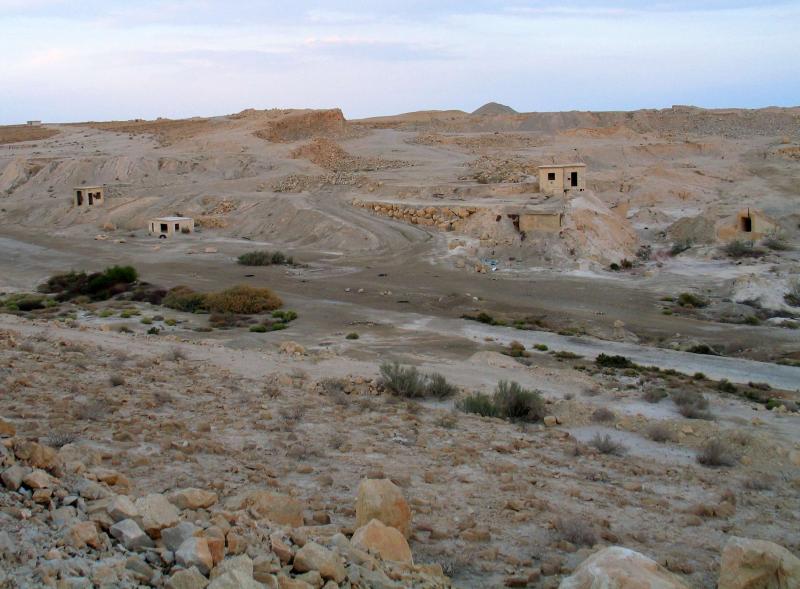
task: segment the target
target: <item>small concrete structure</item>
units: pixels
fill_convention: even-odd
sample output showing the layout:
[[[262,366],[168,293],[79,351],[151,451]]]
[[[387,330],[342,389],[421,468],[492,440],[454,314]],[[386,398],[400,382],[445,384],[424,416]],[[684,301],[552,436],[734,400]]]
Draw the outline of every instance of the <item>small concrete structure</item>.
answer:
[[[156,235],[160,238],[166,238],[174,235],[178,233],[188,234],[194,232],[194,220],[188,217],[172,216],[151,219],[149,223],[149,234]]]
[[[737,240],[755,241],[776,234],[780,229],[779,225],[773,220],[768,217],[760,210],[748,207],[740,210],[737,214],[724,220],[717,228],[717,238],[721,241],[730,241]]]
[[[28,126],[41,126],[42,122],[41,120],[30,120],[26,122],[27,127]]]
[[[585,176],[586,168],[586,164],[580,163],[571,163],[573,164],[551,165],[538,166],[540,192],[550,195],[559,194],[566,194],[570,191],[584,191],[586,187]]]
[[[73,188],[73,204],[78,207],[87,206],[95,206],[103,204],[104,200],[104,187],[100,186],[81,186]]]
[[[563,212],[544,211],[540,212],[526,212],[520,215],[518,230],[526,233],[533,232],[556,233],[561,230],[563,219]]]

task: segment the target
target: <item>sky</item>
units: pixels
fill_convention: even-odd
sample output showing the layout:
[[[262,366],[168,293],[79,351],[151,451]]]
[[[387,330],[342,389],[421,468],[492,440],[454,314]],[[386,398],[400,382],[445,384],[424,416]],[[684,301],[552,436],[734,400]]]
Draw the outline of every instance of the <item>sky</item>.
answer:
[[[0,0],[0,125],[36,119],[53,122],[220,115],[251,108],[341,108],[348,119],[430,109],[472,110],[492,100],[522,111],[627,110],[686,104],[705,107],[794,106],[800,104],[800,0],[503,0],[316,0]]]

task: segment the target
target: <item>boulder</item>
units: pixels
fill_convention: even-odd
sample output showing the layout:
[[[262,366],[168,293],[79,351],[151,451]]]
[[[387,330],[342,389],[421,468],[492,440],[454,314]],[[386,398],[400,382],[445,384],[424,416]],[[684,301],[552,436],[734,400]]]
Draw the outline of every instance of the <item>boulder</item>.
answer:
[[[639,553],[623,547],[613,546],[601,550],[592,555],[581,563],[572,575],[562,580],[559,589],[688,589],[680,580],[654,561]]]
[[[135,506],[141,517],[143,529],[153,538],[159,538],[162,529],[175,526],[179,520],[179,514],[178,509],[161,494],[150,494],[136,500]]]
[[[1,418],[0,419],[0,436],[7,437],[12,437],[16,435],[15,426],[9,422]]]
[[[44,469],[50,471],[60,466],[60,460],[55,449],[30,441],[22,441],[14,445],[14,451],[17,458],[27,463],[32,467]]]
[[[109,534],[120,542],[126,548],[133,551],[154,546],[153,542],[145,533],[133,519],[126,519],[116,523],[109,528]]]
[[[184,541],[194,536],[198,528],[190,522],[180,522],[177,526],[166,528],[161,531],[161,538],[166,548],[171,551],[176,551]]]
[[[128,496],[122,495],[118,495],[110,499],[106,509],[108,514],[114,522],[121,521],[125,519],[134,519],[138,517],[139,513],[133,502]]]
[[[227,504],[228,508],[233,510],[250,509],[256,516],[267,519],[277,524],[300,528],[304,524],[303,511],[303,504],[295,498],[285,495],[264,491],[252,491],[233,498]]]
[[[213,559],[205,538],[201,537],[191,537],[183,542],[175,553],[175,557],[176,563],[186,568],[194,566],[204,575],[208,575],[213,566]]]
[[[67,543],[75,548],[80,549],[89,546],[93,548],[98,549],[102,547],[103,543],[99,535],[95,523],[90,521],[80,521],[71,526],[68,531],[66,537]]]
[[[344,580],[346,576],[346,572],[339,555],[332,551],[312,541],[307,543],[296,552],[293,563],[295,570],[301,573],[311,571],[318,571],[323,578],[327,580],[332,580],[338,583]]]
[[[226,573],[216,578],[208,585],[208,589],[264,589],[264,585],[243,573],[242,571],[234,570]]]
[[[214,568],[211,574],[212,579],[223,575],[230,572],[239,572],[244,574],[244,576],[252,578],[254,573],[254,565],[252,560],[247,554],[243,554],[222,561],[219,565]]]
[[[718,589],[800,589],[800,560],[784,548],[772,542],[736,537],[730,537],[722,553],[720,578],[718,585]]]
[[[166,581],[166,589],[205,589],[209,583],[208,579],[204,576],[194,567],[184,570],[180,570],[175,573]]]
[[[22,481],[26,486],[32,489],[46,489],[54,486],[55,480],[46,471],[39,469],[35,469],[25,476]]]
[[[27,474],[31,472],[31,469],[20,464],[15,464],[4,471],[0,477],[5,487],[10,490],[17,491],[22,484],[23,480]]]
[[[371,520],[376,519],[386,525],[398,529],[407,539],[410,535],[411,529],[411,514],[409,506],[398,487],[388,479],[364,479],[359,486],[356,507],[356,527],[366,526]]]
[[[210,507],[216,503],[218,498],[216,493],[195,488],[187,488],[172,492],[168,496],[168,500],[174,505],[180,509],[190,509],[194,510],[199,509],[204,509]]]
[[[357,529],[351,540],[352,546],[360,550],[377,552],[385,560],[412,564],[412,554],[408,543],[402,533],[395,528],[385,525],[379,520],[373,519],[368,524]]]

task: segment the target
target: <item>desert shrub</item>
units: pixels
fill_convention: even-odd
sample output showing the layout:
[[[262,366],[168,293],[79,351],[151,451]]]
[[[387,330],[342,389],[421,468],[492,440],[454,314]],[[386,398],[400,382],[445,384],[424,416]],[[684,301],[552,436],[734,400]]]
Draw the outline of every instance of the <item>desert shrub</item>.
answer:
[[[652,388],[654,389],[649,389],[644,392],[643,397],[644,400],[650,403],[657,403],[659,402],[668,396],[667,392],[662,389],[656,389]]]
[[[54,304],[54,301],[42,295],[24,294],[20,295],[13,295],[4,300],[2,304],[10,311],[21,311],[25,312],[42,309],[46,307],[50,304]]]
[[[696,354],[707,355],[711,355],[717,356],[721,355],[717,352],[709,345],[704,343],[700,343],[692,346],[687,349],[688,352]]]
[[[212,313],[209,317],[209,322],[210,326],[216,329],[227,329],[239,326],[242,324],[243,320],[242,316],[232,313]]]
[[[243,254],[238,257],[237,262],[242,265],[251,266],[288,265],[293,264],[293,258],[286,256],[283,252],[279,251],[272,252],[263,250],[251,252]]]
[[[684,292],[679,294],[676,301],[678,305],[682,307],[701,308],[705,308],[709,304],[707,300],[692,293]]]
[[[493,401],[501,416],[511,420],[530,421],[539,421],[545,417],[544,402],[539,392],[532,390],[525,389],[516,382],[500,381],[494,391]]]
[[[108,405],[103,401],[99,400],[95,400],[76,405],[74,412],[74,417],[79,420],[96,421],[104,420],[108,413]]]
[[[721,392],[729,393],[734,394],[738,391],[737,387],[732,383],[726,379],[721,379],[717,384],[717,389]]]
[[[181,348],[177,347],[173,347],[167,352],[166,352],[164,356],[165,360],[176,362],[186,359],[186,355]]]
[[[138,272],[131,266],[112,266],[101,272],[89,274],[85,272],[70,272],[52,276],[43,284],[39,286],[39,292],[56,293],[56,298],[61,301],[71,300],[79,296],[88,296],[94,300],[103,300],[129,290],[138,278]]]
[[[52,448],[59,449],[68,444],[76,442],[79,438],[77,434],[69,432],[65,432],[53,431],[44,439],[44,444]]]
[[[553,353],[554,357],[561,360],[570,359],[579,359],[583,357],[578,354],[568,351],[560,350]]]
[[[784,296],[784,300],[788,305],[796,307],[800,307],[800,280],[795,280],[790,286],[788,292]]]
[[[502,352],[509,356],[518,358],[528,356],[528,354],[525,350],[525,346],[521,343],[515,340],[510,343],[507,351]]]
[[[737,456],[732,449],[721,440],[716,438],[708,441],[703,447],[696,457],[697,462],[705,466],[714,467],[718,467],[722,466],[729,467],[734,466],[738,460]]]
[[[594,436],[590,442],[590,445],[597,449],[600,453],[608,455],[615,455],[619,456],[624,454],[628,450],[623,444],[612,439],[609,434],[601,435],[599,433]]]
[[[263,324],[260,324],[256,325],[250,326],[249,331],[255,333],[264,333],[268,331],[267,327]]]
[[[706,375],[702,372],[695,372],[691,377],[695,380],[704,380],[706,379]]]
[[[185,312],[196,312],[205,309],[205,295],[196,292],[190,288],[185,286],[176,286],[168,291],[162,300],[162,304],[166,307]],[[169,324],[169,319],[166,323]]]
[[[276,310],[272,312],[271,317],[287,323],[293,321],[297,319],[298,315],[295,311],[291,310]]]
[[[670,255],[674,257],[688,250],[692,247],[691,241],[681,241],[673,244],[670,250]]]
[[[204,305],[211,312],[223,313],[256,314],[275,310],[283,304],[281,300],[271,289],[238,285],[226,290],[205,295]]]
[[[577,546],[594,546],[598,539],[595,531],[592,525],[588,522],[586,518],[578,517],[564,517],[559,519],[555,522],[555,526],[562,540],[569,542]]]
[[[678,406],[678,410],[681,415],[690,419],[704,419],[709,420],[713,418],[711,414],[708,410],[708,400],[701,394],[697,394],[686,391],[677,391],[672,393],[671,397],[674,403]]]
[[[355,332],[351,332],[346,335],[346,339],[351,340],[356,340],[360,338],[359,334]]]
[[[599,366],[603,367],[622,368],[628,368],[633,366],[633,364],[627,357],[619,355],[607,355],[604,353],[600,353],[595,360],[595,363]]]
[[[450,412],[440,416],[434,423],[438,426],[447,429],[452,429],[456,427],[458,423],[458,417],[456,413]]]
[[[544,352],[544,351],[548,351],[548,346],[544,344],[538,343],[539,344],[535,344],[534,347],[536,350]]]
[[[457,404],[457,407],[464,412],[476,414],[486,417],[498,417],[498,411],[493,402],[491,397],[483,393],[473,393],[460,400]]]
[[[389,391],[398,396],[409,398],[420,398],[425,395],[426,387],[425,377],[414,367],[405,367],[396,362],[385,362],[380,366],[381,382]]]
[[[773,251],[787,251],[792,249],[791,247],[785,240],[778,236],[771,236],[766,238],[762,241],[762,245]]]
[[[615,421],[616,417],[613,411],[606,408],[598,408],[592,413],[591,417],[592,421],[602,423]]]
[[[432,373],[427,377],[426,390],[426,396],[442,399],[448,398],[454,395],[458,392],[458,388],[454,385],[448,382],[444,376],[438,373]]]
[[[149,335],[157,335],[159,334],[161,330],[157,327],[153,326],[154,327],[149,328],[146,333]]]
[[[109,379],[110,384],[115,387],[124,385],[125,383],[125,379],[120,375],[114,374],[116,375],[111,375]]]
[[[675,436],[671,429],[667,425],[657,422],[651,424],[646,428],[645,432],[648,438],[656,442],[662,443],[675,440]]]
[[[750,242],[739,240],[735,240],[726,244],[722,249],[725,254],[729,257],[736,259],[747,257],[759,257],[764,254],[763,250],[757,248]]]

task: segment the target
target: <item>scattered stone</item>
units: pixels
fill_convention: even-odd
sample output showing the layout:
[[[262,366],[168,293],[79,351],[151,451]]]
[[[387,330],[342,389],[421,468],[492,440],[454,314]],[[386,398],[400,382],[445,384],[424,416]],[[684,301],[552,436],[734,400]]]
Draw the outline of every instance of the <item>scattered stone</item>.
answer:
[[[134,520],[130,519],[126,519],[116,523],[109,528],[109,534],[123,544],[126,549],[134,551],[155,546],[153,542]]]
[[[218,498],[216,493],[204,490],[193,488],[187,488],[170,493],[168,499],[171,503],[180,509],[191,509],[193,510],[209,508],[217,502]]]
[[[188,539],[194,536],[198,529],[195,525],[190,522],[180,522],[177,526],[166,528],[161,531],[161,538],[165,547],[169,550],[174,552]]]
[[[176,563],[187,568],[194,566],[204,575],[208,575],[213,566],[213,560],[205,538],[201,537],[191,537],[183,542],[175,554]]]
[[[166,581],[166,589],[205,589],[209,583],[208,579],[200,573],[196,567],[177,571]]]
[[[327,580],[332,580],[338,583],[344,580],[346,573],[345,569],[341,562],[339,555],[324,547],[314,542],[308,542],[295,554],[294,561],[294,569],[299,572],[318,571],[323,578]]]
[[[352,545],[356,548],[366,551],[372,550],[378,553],[385,560],[409,563],[413,562],[411,550],[404,536],[395,528],[385,525],[379,520],[373,519],[368,524],[357,529],[352,539]]]
[[[150,494],[136,500],[135,506],[141,517],[143,527],[146,533],[154,538],[159,538],[161,530],[165,528],[174,526],[178,523],[179,517],[179,513],[176,507],[168,501],[164,495],[158,494]]]
[[[108,514],[114,522],[117,522],[126,519],[134,519],[138,517],[139,513],[133,502],[128,496],[122,495],[117,495],[110,500],[107,509]]]
[[[100,549],[104,544],[99,535],[96,525],[90,521],[82,521],[73,525],[68,531],[66,539],[69,545],[79,549],[89,546],[96,549]]]
[[[249,509],[258,517],[267,519],[277,524],[298,527],[302,526],[304,522],[303,513],[304,505],[299,501],[289,496],[265,491],[252,491],[243,495],[233,498],[227,503],[227,507],[234,510]]]
[[[371,520],[376,519],[386,525],[398,529],[407,539],[411,534],[411,514],[410,509],[400,489],[388,479],[364,479],[359,486],[356,507],[356,527],[366,526]]]
[[[735,537],[729,539],[723,550],[721,561],[718,589],[800,589],[800,560],[784,548],[772,542]]]
[[[47,489],[54,485],[55,481],[48,473],[40,469],[36,469],[25,475],[22,481],[26,486],[32,489]]]
[[[612,546],[598,551],[581,563],[572,575],[564,579],[558,589],[595,589],[602,588],[627,589],[687,589],[685,585],[671,573],[646,556],[624,547]]]
[[[0,476],[6,488],[13,491],[17,491],[20,487],[26,475],[31,472],[31,469],[20,464],[15,464],[3,472]]]

